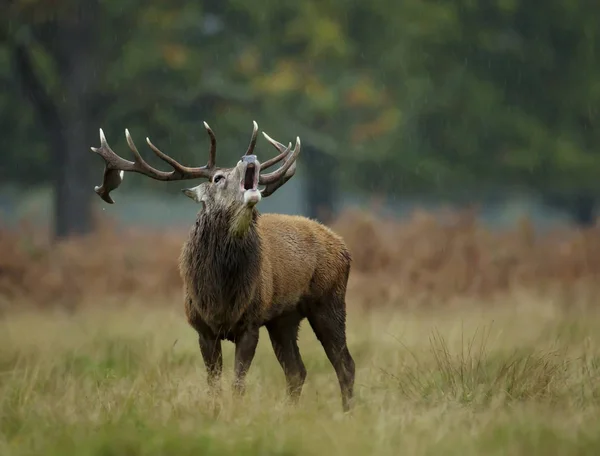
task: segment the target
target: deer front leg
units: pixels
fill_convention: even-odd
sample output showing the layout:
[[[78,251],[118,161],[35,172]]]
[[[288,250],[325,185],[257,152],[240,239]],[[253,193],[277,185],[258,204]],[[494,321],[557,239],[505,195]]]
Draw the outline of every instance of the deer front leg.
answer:
[[[236,393],[242,395],[245,391],[245,378],[254,357],[259,338],[259,332],[257,328],[251,328],[242,333],[235,341],[235,362],[234,373],[235,377],[233,386]]]
[[[211,334],[207,334],[203,332],[199,332],[199,342],[200,348],[207,372],[207,378],[208,384],[213,394],[220,394],[220,379],[222,371],[222,353],[221,342],[218,338]]]
[[[185,307],[187,319],[189,323],[197,332],[199,339],[199,345],[206,368],[207,372],[207,380],[212,393],[219,393],[220,389],[220,378],[222,371],[222,354],[221,341],[214,332],[202,319],[196,311],[189,296],[185,296]]]

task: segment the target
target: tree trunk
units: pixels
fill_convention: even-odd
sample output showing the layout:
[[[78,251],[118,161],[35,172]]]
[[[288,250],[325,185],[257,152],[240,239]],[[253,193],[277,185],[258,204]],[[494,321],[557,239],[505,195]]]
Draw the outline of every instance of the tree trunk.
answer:
[[[92,137],[88,124],[85,108],[80,106],[71,106],[71,112],[66,115],[63,123],[67,129],[63,150],[55,154],[58,164],[55,176],[54,195],[54,234],[57,239],[64,238],[74,235],[81,235],[90,232],[92,228],[92,202],[93,188],[89,176],[90,141]]]
[[[569,195],[561,195],[553,194],[545,195],[544,200],[547,204],[567,213],[573,222],[582,227],[589,227],[595,225],[595,209],[596,199],[594,195],[587,193],[579,193],[581,194]]]
[[[94,67],[94,30],[98,9],[98,0],[73,4],[74,9],[65,9],[62,15],[55,17],[53,23],[48,23],[44,36],[44,45],[58,70],[63,92],[57,97],[53,97],[38,74],[26,43],[21,42],[15,37],[6,37],[12,52],[14,67],[24,94],[32,104],[46,132],[48,146],[52,151],[52,171],[54,175],[54,237],[58,239],[89,232],[92,227],[91,199],[93,194],[93,186],[89,178],[89,165],[92,154],[90,150],[93,139],[98,137],[90,127],[91,103],[95,86]]]
[[[306,157],[304,161],[307,167],[306,192],[307,215],[324,223],[329,223],[335,215],[336,197],[337,189],[336,172],[336,162],[335,158],[328,154],[323,153],[312,145],[303,146],[302,152]]]
[[[88,114],[85,103],[86,95],[84,87],[85,83],[85,69],[80,67],[81,63],[72,62],[71,70],[65,76],[65,97],[67,101],[63,116],[64,142],[62,150],[55,150],[54,156],[57,163],[55,178],[54,209],[54,234],[57,239],[85,234],[92,230],[92,204],[93,186],[90,181],[89,168],[91,154],[90,147],[93,136],[89,127]]]
[[[573,219],[577,224],[583,227],[589,227],[594,225],[595,221],[595,199],[593,196],[586,194],[581,194],[576,197],[570,207],[570,212]]]
[[[55,179],[55,205],[54,234],[57,239],[89,233],[92,228],[92,207],[93,185],[90,178],[91,145],[98,138],[90,124],[90,104],[95,83],[94,72],[93,32],[94,28],[94,16],[97,10],[97,2],[86,2],[58,29],[60,48],[60,70],[64,86],[64,106],[62,118],[64,145],[63,150],[55,150],[54,157],[58,164]]]

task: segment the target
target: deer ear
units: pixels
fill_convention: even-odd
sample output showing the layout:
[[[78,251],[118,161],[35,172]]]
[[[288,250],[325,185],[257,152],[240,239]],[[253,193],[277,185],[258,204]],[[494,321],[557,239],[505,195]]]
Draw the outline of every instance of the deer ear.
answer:
[[[202,184],[192,188],[181,189],[182,193],[184,194],[193,200],[197,203],[204,201],[205,197],[204,187]]]

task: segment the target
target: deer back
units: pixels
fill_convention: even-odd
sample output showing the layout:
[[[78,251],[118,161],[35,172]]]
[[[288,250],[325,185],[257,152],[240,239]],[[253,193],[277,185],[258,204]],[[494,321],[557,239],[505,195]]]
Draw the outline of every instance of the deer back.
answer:
[[[351,255],[341,237],[322,224],[304,217],[279,214],[263,214],[257,222],[262,248],[261,283],[265,306],[276,305],[287,307],[296,303],[302,298],[317,300],[333,290],[345,287],[350,267]]]

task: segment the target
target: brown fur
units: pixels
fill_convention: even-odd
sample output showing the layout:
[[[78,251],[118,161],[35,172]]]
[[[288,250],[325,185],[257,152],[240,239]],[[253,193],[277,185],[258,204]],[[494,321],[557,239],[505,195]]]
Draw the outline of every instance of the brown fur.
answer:
[[[221,370],[220,340],[227,339],[238,344],[248,332],[257,332],[262,325],[267,327],[275,350],[286,374],[290,394],[298,398],[306,373],[296,346],[298,326],[303,318],[307,317],[337,372],[342,390],[344,409],[348,410],[354,375],[354,364],[345,344],[345,292],[352,258],[343,240],[328,228],[317,222],[304,217],[275,214],[259,215],[255,208],[228,209],[200,212],[181,253],[180,270],[185,285],[186,313],[189,323],[199,332],[201,349],[204,341],[203,356],[209,345],[219,351],[214,360],[207,362],[210,383],[214,385]],[[231,228],[239,217],[249,216],[242,211],[251,211],[250,223],[244,231],[233,234]],[[251,346],[250,361],[237,374],[241,383],[249,365],[254,351]],[[343,352],[341,365],[335,350]]]

